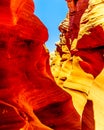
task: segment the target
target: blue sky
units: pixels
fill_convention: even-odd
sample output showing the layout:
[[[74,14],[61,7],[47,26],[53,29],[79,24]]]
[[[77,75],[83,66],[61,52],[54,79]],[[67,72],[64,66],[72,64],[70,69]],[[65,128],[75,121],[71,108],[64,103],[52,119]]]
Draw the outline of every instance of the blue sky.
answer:
[[[58,29],[58,26],[60,23],[65,17],[68,10],[65,0],[34,0],[35,2],[35,13],[41,20],[46,26],[48,29],[49,34],[49,38],[47,42],[46,41],[46,45],[49,50],[49,51],[53,51],[55,48],[55,41],[56,43],[59,39],[59,35],[60,33]]]

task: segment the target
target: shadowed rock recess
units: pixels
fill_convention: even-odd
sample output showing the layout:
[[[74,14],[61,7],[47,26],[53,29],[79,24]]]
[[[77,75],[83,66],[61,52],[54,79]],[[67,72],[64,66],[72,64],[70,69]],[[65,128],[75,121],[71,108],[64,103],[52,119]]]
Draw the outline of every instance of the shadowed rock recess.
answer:
[[[104,128],[103,120],[104,114],[104,105],[103,101],[104,97],[104,90],[103,86],[104,82],[104,72],[103,68],[104,58],[104,32],[103,30],[104,26],[103,19],[104,21],[103,14],[104,2],[100,0],[99,1],[95,0],[90,1],[84,0],[66,1],[69,9],[70,10],[67,15],[64,21],[59,25],[60,35],[60,40],[57,44],[56,51],[50,56],[45,44],[48,39],[48,30],[41,21],[34,13],[34,4],[32,0],[0,0],[0,130],[103,130]],[[50,64],[49,57],[51,61]]]

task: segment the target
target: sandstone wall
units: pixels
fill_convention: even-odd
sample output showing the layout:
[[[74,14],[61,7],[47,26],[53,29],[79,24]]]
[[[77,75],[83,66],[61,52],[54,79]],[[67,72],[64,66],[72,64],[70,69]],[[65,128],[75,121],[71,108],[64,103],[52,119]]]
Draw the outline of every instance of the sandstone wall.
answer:
[[[70,1],[66,0],[69,10],[68,14],[67,14],[65,19],[61,22],[59,26],[60,34],[60,39],[61,40],[56,43],[56,48],[55,52],[51,55],[51,70],[54,76],[54,78],[57,83],[61,88],[67,92],[72,95],[72,97],[73,103],[77,111],[81,116],[84,121],[84,125],[83,130],[87,129],[88,130],[92,129],[99,130],[103,130],[104,128],[103,119],[104,121],[104,111],[103,113],[104,107],[104,102],[103,104],[104,96],[104,12],[103,14],[104,8],[104,1],[98,0],[86,0]],[[84,116],[83,112],[87,113]],[[84,118],[82,116],[83,114]]]

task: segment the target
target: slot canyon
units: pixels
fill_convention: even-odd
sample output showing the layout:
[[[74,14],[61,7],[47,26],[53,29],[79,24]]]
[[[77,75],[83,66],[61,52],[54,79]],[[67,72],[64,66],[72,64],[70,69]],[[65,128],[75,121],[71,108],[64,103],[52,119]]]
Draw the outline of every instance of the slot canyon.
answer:
[[[49,37],[48,29],[41,20],[35,13],[35,2],[32,0],[0,0],[0,130],[104,130],[104,0],[63,0],[66,2],[68,10],[64,19],[59,24],[58,28],[60,32],[59,39],[56,44],[55,52],[49,52],[49,51],[45,44]]]

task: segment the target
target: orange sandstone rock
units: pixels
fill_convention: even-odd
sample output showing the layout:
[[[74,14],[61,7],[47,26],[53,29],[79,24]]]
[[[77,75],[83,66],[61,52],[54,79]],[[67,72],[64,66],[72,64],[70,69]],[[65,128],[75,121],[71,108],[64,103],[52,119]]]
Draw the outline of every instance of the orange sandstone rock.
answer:
[[[70,95],[59,87],[55,82],[50,70],[49,61],[49,54],[43,44],[45,43],[48,38],[48,33],[47,29],[37,16],[33,15],[34,9],[33,0],[1,0],[0,3],[0,130],[53,130],[51,129],[58,130],[80,130],[81,126],[80,117],[73,105],[71,95]]]

